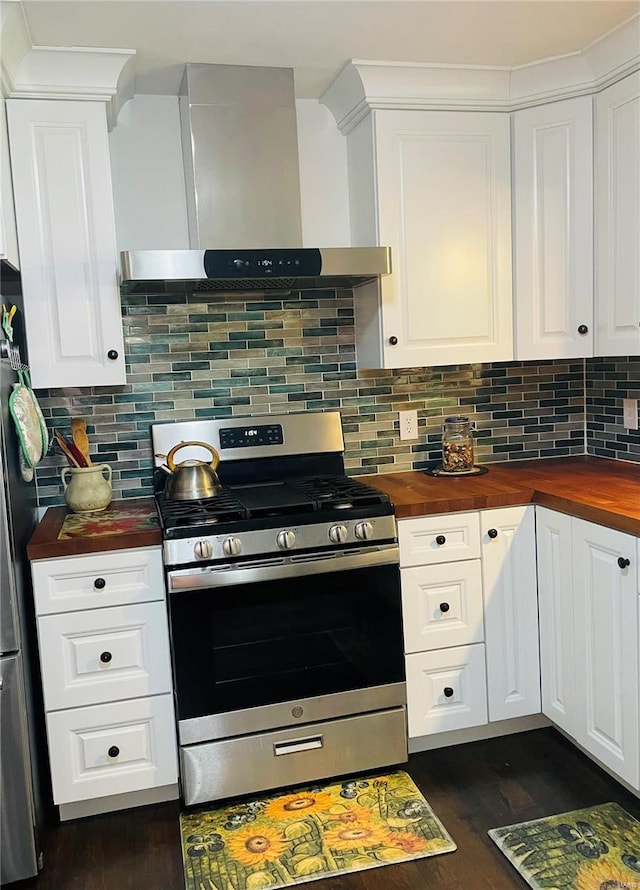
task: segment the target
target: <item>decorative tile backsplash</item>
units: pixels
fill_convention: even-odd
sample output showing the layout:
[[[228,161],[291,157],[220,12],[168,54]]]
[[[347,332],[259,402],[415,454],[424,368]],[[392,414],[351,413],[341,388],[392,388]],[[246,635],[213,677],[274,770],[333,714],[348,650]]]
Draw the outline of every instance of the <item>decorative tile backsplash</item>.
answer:
[[[346,470],[353,475],[424,468],[439,463],[442,417],[462,412],[476,423],[476,463],[589,453],[640,461],[640,439],[621,428],[621,397],[640,397],[639,359],[516,362],[356,372],[352,292],[318,290],[285,294],[217,294],[122,296],[128,383],[123,387],[38,390],[38,396],[49,425],[68,434],[71,416],[82,416],[87,421],[93,460],[112,465],[115,496],[137,497],[152,491],[152,461],[149,425],[156,421],[249,415],[294,411],[340,409],[343,419]],[[64,503],[59,472],[66,462],[56,447],[36,469],[39,506]],[[415,442],[399,441],[398,410],[418,410],[419,436]],[[587,400],[587,445],[585,449],[585,373]]]

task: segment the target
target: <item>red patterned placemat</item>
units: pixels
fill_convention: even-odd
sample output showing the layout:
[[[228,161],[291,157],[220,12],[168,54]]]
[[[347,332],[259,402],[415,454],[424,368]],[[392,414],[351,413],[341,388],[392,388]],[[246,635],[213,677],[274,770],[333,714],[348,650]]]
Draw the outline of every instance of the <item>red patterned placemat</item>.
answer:
[[[58,536],[58,540],[67,540],[86,537],[105,536],[136,533],[155,529],[159,527],[156,509],[154,503],[144,506],[112,509],[108,509],[98,513],[79,513],[66,515]]]

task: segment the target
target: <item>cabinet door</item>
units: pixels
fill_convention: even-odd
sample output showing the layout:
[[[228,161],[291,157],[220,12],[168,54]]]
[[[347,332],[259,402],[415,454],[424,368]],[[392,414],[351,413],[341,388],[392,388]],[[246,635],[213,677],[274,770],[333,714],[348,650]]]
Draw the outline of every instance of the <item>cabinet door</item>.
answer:
[[[393,273],[382,280],[382,333],[384,344],[384,367],[406,367],[506,360],[513,358],[511,278],[510,136],[508,115],[498,113],[383,110],[374,112],[375,121],[378,233],[379,243],[392,247]]]
[[[517,111],[513,114],[514,162],[514,221],[516,358],[521,360],[582,357],[593,355],[593,181],[592,98],[585,96]]]
[[[484,645],[479,643],[471,646],[410,654],[406,659],[408,730],[410,738],[487,724],[486,678]]]
[[[171,692],[171,672],[166,608],[164,601],[127,606],[42,616],[38,620],[38,633],[45,707],[48,711]]]
[[[418,566],[401,570],[402,603],[405,649],[407,653],[444,648],[483,641],[482,579],[479,559],[428,566]]]
[[[19,269],[19,263],[14,204],[9,154],[5,104],[4,98],[0,96],[0,250],[0,258],[5,259],[15,268]]]
[[[538,582],[542,713],[575,738],[577,730],[576,695],[576,670],[575,661],[571,518],[567,515],[536,506],[537,577]]]
[[[60,804],[159,787],[177,782],[177,758],[173,700],[170,694],[54,712],[47,715],[47,729],[54,802]]]
[[[125,383],[124,352],[105,106],[100,102],[28,100],[7,100],[10,147],[32,384],[36,387],[102,386]]]
[[[639,702],[638,605],[635,558],[636,542],[633,536],[574,518],[572,525],[575,604],[575,660],[577,673],[575,694],[578,708],[578,730],[574,735],[579,743],[615,773],[635,787],[639,787],[640,754],[638,736]]]
[[[540,676],[535,541],[534,506],[482,511],[480,515],[482,539],[482,558],[489,720],[493,721],[540,713]]]
[[[596,297],[596,327],[595,354],[599,356],[640,355],[640,207],[640,73],[634,73],[599,93],[595,98],[596,120],[595,142],[596,160]]]

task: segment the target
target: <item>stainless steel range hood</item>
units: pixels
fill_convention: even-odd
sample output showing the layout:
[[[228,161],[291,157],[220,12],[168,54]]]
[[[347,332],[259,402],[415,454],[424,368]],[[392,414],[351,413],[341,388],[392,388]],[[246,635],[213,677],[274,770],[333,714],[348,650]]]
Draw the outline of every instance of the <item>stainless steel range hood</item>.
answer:
[[[213,291],[355,287],[390,272],[390,250],[383,247],[353,248],[302,248],[297,130],[292,69],[188,63],[179,97],[191,250],[129,251],[121,252],[121,281],[126,292],[154,293],[184,291]]]

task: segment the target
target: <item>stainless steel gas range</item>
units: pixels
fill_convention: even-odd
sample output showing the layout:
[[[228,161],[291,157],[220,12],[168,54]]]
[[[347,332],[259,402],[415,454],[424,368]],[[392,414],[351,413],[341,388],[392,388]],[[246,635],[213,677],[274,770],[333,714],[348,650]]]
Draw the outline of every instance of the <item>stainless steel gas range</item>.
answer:
[[[345,475],[340,413],[308,413],[152,425],[152,439],[156,465],[156,498],[162,527],[180,751],[182,795],[186,805],[393,765],[407,760],[406,705],[398,547],[393,506],[384,494]],[[164,457],[180,442],[204,442],[218,451],[221,492],[203,500],[171,500],[165,493]],[[180,461],[211,461],[211,453],[198,444],[181,447]]]

